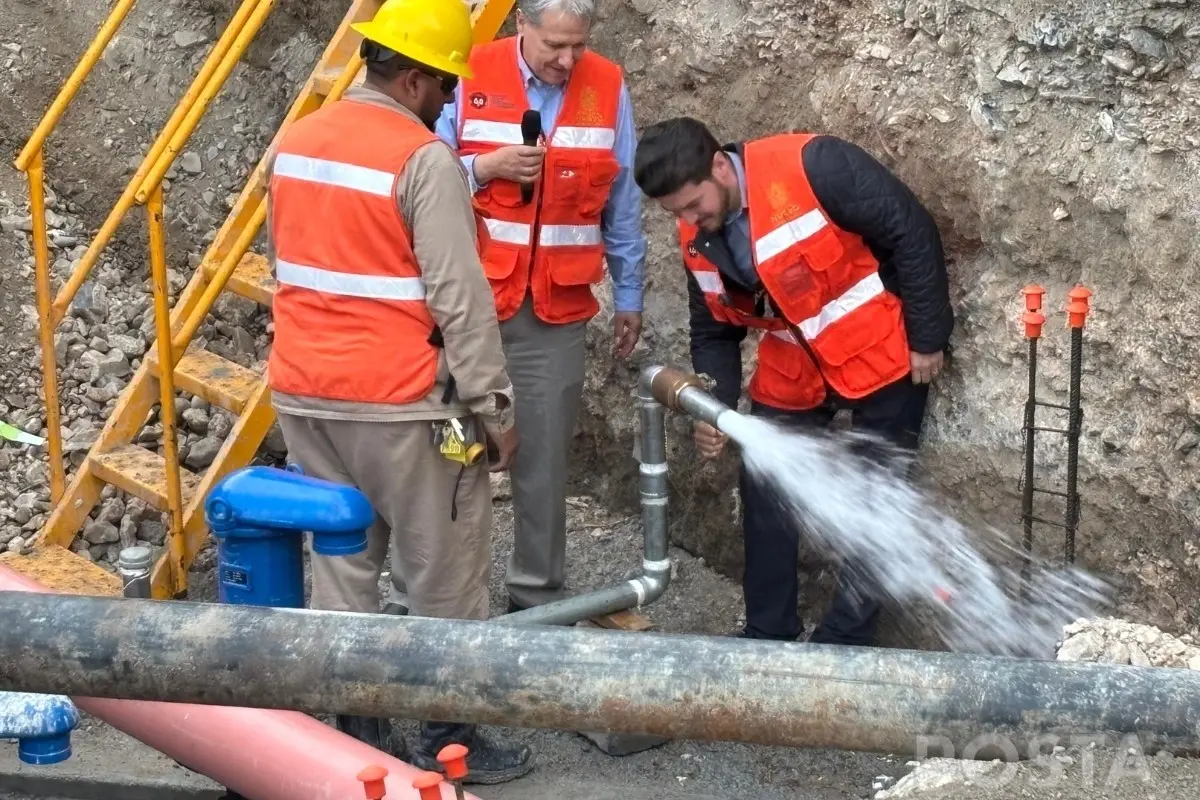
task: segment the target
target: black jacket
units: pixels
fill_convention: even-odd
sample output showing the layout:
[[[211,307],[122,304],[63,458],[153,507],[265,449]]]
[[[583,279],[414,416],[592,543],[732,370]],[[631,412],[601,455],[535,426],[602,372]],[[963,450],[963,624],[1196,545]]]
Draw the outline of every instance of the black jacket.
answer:
[[[882,164],[858,146],[832,136],[818,136],[803,149],[804,167],[815,195],[830,219],[839,227],[862,237],[880,264],[881,281],[902,301],[910,350],[929,354],[947,349],[954,319],[949,296],[948,278],[940,235],[933,218],[909,189]],[[714,395],[725,404],[735,408],[742,386],[741,344],[748,329],[720,322],[711,315],[699,286],[691,272],[686,270],[689,295],[692,364],[694,372],[706,374],[715,380]],[[755,292],[736,278],[732,257],[721,233],[708,235],[701,232],[694,245],[718,268],[728,291]],[[741,143],[724,149],[742,153]]]

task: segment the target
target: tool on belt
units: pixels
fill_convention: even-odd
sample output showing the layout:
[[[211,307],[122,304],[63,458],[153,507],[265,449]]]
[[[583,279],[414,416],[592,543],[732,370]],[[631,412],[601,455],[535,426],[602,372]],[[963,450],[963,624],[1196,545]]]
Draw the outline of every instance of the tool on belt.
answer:
[[[486,446],[476,441],[474,435],[469,435],[461,420],[454,418],[433,423],[434,443],[443,457],[464,467],[469,467],[478,464],[486,453]],[[475,425],[469,422],[472,432]]]
[[[432,421],[432,441],[444,458],[461,466],[453,490],[451,508],[451,520],[457,521],[457,495],[458,487],[465,469],[477,465],[488,453],[487,445],[477,440],[476,427],[473,420],[468,420],[466,424],[458,418]],[[455,378],[451,374],[447,380],[442,399],[443,404],[449,405],[452,401],[456,386]],[[440,349],[444,347],[444,338],[439,327],[435,325],[428,339],[430,344]]]

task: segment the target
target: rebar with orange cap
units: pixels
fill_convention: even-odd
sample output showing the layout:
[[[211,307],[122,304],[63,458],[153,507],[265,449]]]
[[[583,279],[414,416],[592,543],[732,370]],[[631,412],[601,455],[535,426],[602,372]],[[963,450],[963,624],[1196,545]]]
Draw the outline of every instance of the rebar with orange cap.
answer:
[[[468,768],[466,762],[469,751],[463,744],[451,744],[446,746],[438,753],[437,758],[454,789],[457,800],[464,800],[465,795],[462,786],[462,780],[468,775]]]
[[[385,779],[389,771],[384,767],[376,764],[372,764],[362,769],[357,775],[357,779],[362,783],[366,800],[382,800],[386,794]]]
[[[1034,479],[1034,446],[1036,427],[1036,386],[1037,348],[1045,318],[1040,311],[1045,290],[1037,285],[1028,285],[1021,290],[1025,301],[1025,310],[1022,316],[1025,336],[1029,343],[1028,382],[1028,392],[1024,418],[1024,468],[1022,488],[1022,508],[1024,559],[1022,574],[1022,592],[1027,600],[1032,560]]]
[[[1065,563],[1072,564],[1075,559],[1075,539],[1079,518],[1078,473],[1078,455],[1083,413],[1081,406],[1082,346],[1084,328],[1090,308],[1091,291],[1081,285],[1076,285],[1068,294],[1069,299],[1067,304],[1068,324],[1071,330],[1071,342],[1067,437],[1068,441],[1065,525]]]
[[[438,773],[428,771],[422,773],[415,778],[412,783],[413,788],[417,790],[419,794],[419,800],[441,800],[442,796],[441,787],[444,781],[442,775]]]

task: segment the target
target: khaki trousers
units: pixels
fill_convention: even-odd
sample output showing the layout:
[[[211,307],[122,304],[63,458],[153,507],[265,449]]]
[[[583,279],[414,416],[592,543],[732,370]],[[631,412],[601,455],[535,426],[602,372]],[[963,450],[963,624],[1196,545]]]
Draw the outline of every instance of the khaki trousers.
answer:
[[[368,532],[367,550],[351,556],[312,556],[312,609],[363,612],[380,612],[380,577],[391,544],[393,573],[406,584],[411,615],[464,619],[487,619],[489,610],[491,494],[485,465],[464,469],[442,457],[431,440],[431,425],[428,421],[364,422],[321,419],[278,414],[290,458],[310,476],[357,487],[372,503],[378,518]]]

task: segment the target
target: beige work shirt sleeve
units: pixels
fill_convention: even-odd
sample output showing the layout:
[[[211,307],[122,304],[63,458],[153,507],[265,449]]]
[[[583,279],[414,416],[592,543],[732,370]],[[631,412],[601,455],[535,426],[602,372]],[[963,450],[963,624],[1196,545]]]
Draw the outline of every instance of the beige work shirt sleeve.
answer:
[[[427,309],[442,332],[448,369],[454,378],[459,399],[487,424],[505,430],[511,425],[512,385],[507,375],[493,296],[476,248],[475,217],[466,173],[455,153],[442,141],[427,143],[413,154],[397,181],[396,197],[403,219],[409,228],[412,244],[425,283]]]

